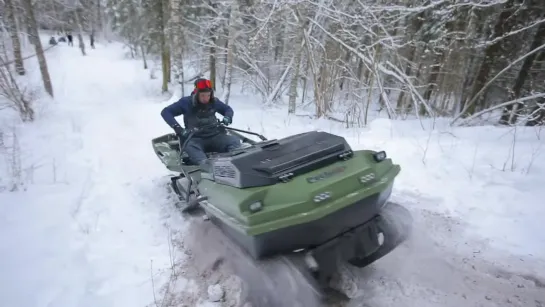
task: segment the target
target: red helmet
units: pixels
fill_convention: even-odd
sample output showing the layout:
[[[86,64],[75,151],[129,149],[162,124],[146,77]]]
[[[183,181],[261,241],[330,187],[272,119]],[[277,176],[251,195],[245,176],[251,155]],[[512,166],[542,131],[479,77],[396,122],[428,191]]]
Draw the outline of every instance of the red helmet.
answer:
[[[212,92],[213,90],[212,85],[210,80],[206,79],[197,79],[195,82],[195,92]]]

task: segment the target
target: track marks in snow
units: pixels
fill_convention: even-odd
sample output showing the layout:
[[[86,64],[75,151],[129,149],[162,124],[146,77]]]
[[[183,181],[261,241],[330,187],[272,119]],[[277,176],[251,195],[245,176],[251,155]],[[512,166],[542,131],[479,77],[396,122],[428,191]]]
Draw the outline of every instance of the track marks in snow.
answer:
[[[362,297],[348,306],[359,306],[363,302],[366,307],[412,306],[424,307],[439,306],[451,307],[468,306],[490,307],[495,306],[542,307],[545,303],[545,292],[541,278],[535,276],[541,264],[535,262],[526,264],[523,260],[519,260],[520,266],[508,255],[500,255],[501,251],[495,251],[498,261],[492,261],[486,256],[492,251],[488,249],[488,242],[471,237],[466,237],[464,228],[468,226],[460,220],[423,209],[419,209],[417,204],[408,201],[403,204],[411,208],[415,223],[411,238],[397,250],[371,266],[360,270],[356,269],[351,273],[358,277]]]

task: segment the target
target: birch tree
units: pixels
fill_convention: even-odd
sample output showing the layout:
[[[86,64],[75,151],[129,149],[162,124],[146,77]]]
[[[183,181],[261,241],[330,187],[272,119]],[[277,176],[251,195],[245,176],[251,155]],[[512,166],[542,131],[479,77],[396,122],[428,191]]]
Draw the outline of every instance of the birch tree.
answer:
[[[5,24],[11,38],[13,53],[15,67],[16,71],[19,75],[25,75],[25,70],[22,57],[21,44],[19,37],[19,32],[15,15],[15,11],[16,12],[13,0],[4,0],[5,4],[6,16]]]
[[[235,46],[235,42],[237,35],[238,6],[238,0],[234,0],[231,5],[230,12],[228,36],[227,45],[227,57],[226,64],[225,77],[226,83],[224,89],[224,94],[222,98],[223,101],[228,104],[230,95],[232,79],[234,56]]]
[[[31,0],[21,0],[23,6],[26,13],[26,17],[27,27],[29,31],[29,37],[35,49],[36,56],[38,60],[40,70],[44,87],[47,93],[52,97],[54,96],[53,92],[53,88],[49,72],[47,63],[44,52],[39,35],[37,22],[35,17],[33,5]]]

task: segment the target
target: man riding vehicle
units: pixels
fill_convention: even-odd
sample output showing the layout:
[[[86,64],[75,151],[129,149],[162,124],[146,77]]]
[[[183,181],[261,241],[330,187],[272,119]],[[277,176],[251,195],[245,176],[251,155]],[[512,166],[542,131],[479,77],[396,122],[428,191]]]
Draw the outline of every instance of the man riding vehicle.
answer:
[[[192,129],[197,128],[197,130],[189,141],[185,150],[189,158],[191,164],[200,165],[207,160],[206,152],[227,152],[239,148],[241,144],[238,138],[227,134],[225,130],[218,126],[210,127],[217,122],[216,112],[224,116],[222,122],[225,126],[231,124],[234,113],[232,108],[214,96],[210,80],[206,79],[200,79],[195,82],[195,87],[194,94],[189,96],[183,97],[176,102],[164,108],[161,113],[162,117],[169,126],[173,128],[182,141],[187,137]],[[174,117],[183,115],[185,129],[183,129]]]

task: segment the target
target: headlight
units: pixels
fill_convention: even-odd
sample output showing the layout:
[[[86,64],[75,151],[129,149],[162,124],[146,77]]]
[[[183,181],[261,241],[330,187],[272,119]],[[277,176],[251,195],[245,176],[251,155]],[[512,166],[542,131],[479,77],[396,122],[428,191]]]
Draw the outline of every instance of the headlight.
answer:
[[[359,179],[361,183],[365,183],[373,181],[375,179],[375,175],[374,173],[370,173],[366,175],[360,177]]]
[[[373,154],[373,157],[376,162],[380,162],[386,159],[387,157],[386,152],[384,151],[380,151]]]

